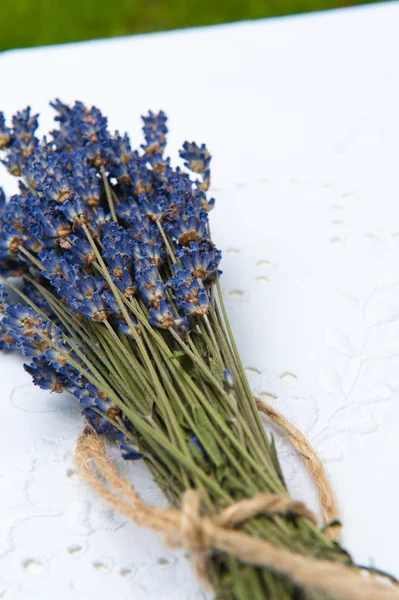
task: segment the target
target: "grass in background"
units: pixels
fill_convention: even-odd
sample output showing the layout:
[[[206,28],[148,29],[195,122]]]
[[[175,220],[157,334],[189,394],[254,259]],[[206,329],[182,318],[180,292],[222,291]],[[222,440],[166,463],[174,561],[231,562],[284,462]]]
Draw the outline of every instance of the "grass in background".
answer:
[[[246,19],[252,19],[364,4],[370,4],[371,0],[346,1],[342,0],[12,0],[2,0],[0,24],[0,50],[22,47],[60,43],[146,32],[222,23]]]

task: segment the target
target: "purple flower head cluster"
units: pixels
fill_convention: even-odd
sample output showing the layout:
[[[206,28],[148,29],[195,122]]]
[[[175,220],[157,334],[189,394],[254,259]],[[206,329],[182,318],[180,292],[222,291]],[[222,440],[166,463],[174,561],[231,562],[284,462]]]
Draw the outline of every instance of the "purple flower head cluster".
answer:
[[[7,349],[18,349],[32,361],[26,368],[37,385],[55,392],[67,390],[83,405],[86,418],[100,433],[115,430],[109,417],[117,415],[118,409],[82,374],[81,359],[64,341],[69,331],[50,297],[55,296],[64,311],[78,321],[104,325],[129,339],[140,333],[140,325],[133,315],[126,320],[126,307],[144,306],[151,327],[185,337],[212,305],[212,286],[217,276],[221,253],[209,238],[208,215],[215,202],[206,196],[210,185],[210,155],[205,146],[186,142],[180,154],[186,166],[196,175],[193,179],[186,170],[173,166],[165,153],[167,126],[164,112],[143,117],[144,142],[137,151],[133,149],[128,135],[110,131],[106,119],[96,107],[88,108],[80,101],[69,107],[57,99],[52,105],[56,112],[57,128],[41,140],[36,135],[38,117],[27,108],[15,114],[9,126],[0,112],[0,147],[2,162],[10,173],[18,177],[20,192],[7,200],[0,187],[0,273],[4,278],[19,277],[23,294],[30,300],[31,306],[9,304],[4,290],[0,292],[0,346]],[[119,432],[119,440],[127,458],[137,458],[137,452]]]
[[[30,307],[22,304],[9,305],[5,291],[0,289],[0,344],[8,349],[18,349],[26,357],[30,358],[31,362],[25,365],[25,369],[32,377],[34,383],[43,389],[58,393],[66,391],[75,396],[83,408],[83,414],[88,422],[100,433],[114,434],[119,441],[125,458],[134,459],[142,455],[130,444],[125,436],[113,426],[109,419],[101,415],[113,416],[118,415],[120,411],[114,407],[108,398],[103,394],[81,374],[81,370],[84,366],[78,356],[70,350],[63,337],[63,328],[54,324],[54,318],[50,320],[35,311]]]

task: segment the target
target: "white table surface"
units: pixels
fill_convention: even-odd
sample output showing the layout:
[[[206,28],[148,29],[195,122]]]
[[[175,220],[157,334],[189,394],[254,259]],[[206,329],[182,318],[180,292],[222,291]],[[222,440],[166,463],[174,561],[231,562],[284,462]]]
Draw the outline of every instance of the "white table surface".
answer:
[[[358,9],[234,25],[5,53],[0,56],[1,108],[8,114],[28,104],[42,113],[42,132],[51,127],[52,112],[46,104],[54,97],[97,104],[110,117],[111,127],[130,131],[135,144],[141,142],[139,116],[149,109],[164,109],[170,117],[170,152],[173,158],[184,139],[205,141],[213,152],[213,191],[218,203],[212,217],[213,236],[223,250],[223,283],[232,322],[254,390],[285,413],[306,433],[324,460],[338,497],[344,524],[344,543],[358,561],[399,573],[397,542],[399,535],[398,503],[399,407],[399,69],[398,2]],[[32,386],[17,356],[0,356],[2,419],[0,446],[0,598],[7,600],[98,600],[199,599],[201,595],[184,554],[167,550],[157,536],[124,520],[94,495],[75,475],[72,458],[75,441],[83,425],[77,409],[68,398],[48,395]],[[292,494],[317,506],[313,485],[293,452],[280,439],[279,449]],[[141,464],[122,465],[147,500],[162,501]],[[9,191],[13,187],[10,177],[0,174]]]

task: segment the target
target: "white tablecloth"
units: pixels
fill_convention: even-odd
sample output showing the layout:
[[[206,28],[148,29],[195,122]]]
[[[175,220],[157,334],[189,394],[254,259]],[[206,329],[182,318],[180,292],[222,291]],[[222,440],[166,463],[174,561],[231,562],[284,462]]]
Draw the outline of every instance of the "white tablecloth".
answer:
[[[52,112],[46,103],[55,97],[98,105],[110,118],[111,126],[131,133],[134,143],[141,143],[139,116],[149,109],[164,109],[170,117],[170,155],[176,158],[179,145],[186,139],[206,142],[213,153],[213,191],[218,203],[212,217],[213,236],[224,252],[223,284],[234,329],[254,390],[291,418],[308,436],[324,460],[339,500],[344,527],[344,543],[360,563],[375,564],[398,575],[397,542],[399,535],[397,470],[399,450],[399,71],[398,3],[389,3],[352,10],[6,53],[0,56],[1,107],[8,115],[29,103],[42,114],[42,132],[51,127]],[[7,600],[97,599],[197,599],[201,597],[185,555],[165,549],[157,536],[126,522],[77,479],[72,460],[74,445],[83,423],[71,400],[34,389],[17,356],[0,356],[2,417],[0,443],[0,596]],[[295,454],[281,439],[278,446],[292,494],[317,507],[315,490]],[[162,501],[141,464],[122,465],[147,500]],[[6,174],[0,176],[10,191],[14,184]]]

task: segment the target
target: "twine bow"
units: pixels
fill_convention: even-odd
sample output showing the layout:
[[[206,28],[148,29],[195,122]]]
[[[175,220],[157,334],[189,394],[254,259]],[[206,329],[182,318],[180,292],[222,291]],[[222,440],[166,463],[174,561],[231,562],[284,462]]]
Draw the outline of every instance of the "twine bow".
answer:
[[[285,513],[290,513],[315,521],[315,517],[303,503],[273,495],[263,494],[235,503],[213,517],[201,514],[201,502],[199,492],[189,489],[183,494],[181,508],[162,508],[146,504],[140,499],[131,483],[121,476],[114,465],[106,456],[103,440],[86,427],[78,440],[75,457],[78,470],[97,492],[117,510],[138,525],[147,527],[163,534],[168,545],[175,548],[183,548],[190,554],[198,577],[205,584],[209,584],[207,573],[207,559],[211,552],[218,551],[233,555],[244,563],[269,569],[287,577],[295,584],[310,591],[317,591],[345,600],[399,600],[399,591],[392,586],[383,584],[340,563],[315,558],[275,546],[267,540],[232,529],[237,525],[252,517],[262,514],[270,517]],[[310,444],[305,442],[315,456]]]

